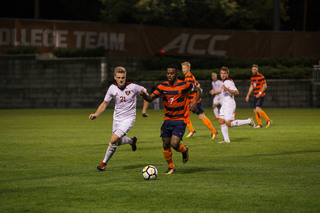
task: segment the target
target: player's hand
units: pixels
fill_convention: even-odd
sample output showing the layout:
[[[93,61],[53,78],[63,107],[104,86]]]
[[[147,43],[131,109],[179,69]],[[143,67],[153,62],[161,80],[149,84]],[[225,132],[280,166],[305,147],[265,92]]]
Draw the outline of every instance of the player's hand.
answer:
[[[215,91],[213,89],[209,91],[210,95],[214,95],[215,93],[214,94]]]
[[[97,115],[95,114],[90,114],[89,117],[90,120],[93,120],[97,118]]]
[[[193,111],[195,110],[197,105],[196,101],[194,101],[189,104],[189,108],[192,112]]]
[[[246,96],[246,102],[250,101],[249,100],[249,96]]]

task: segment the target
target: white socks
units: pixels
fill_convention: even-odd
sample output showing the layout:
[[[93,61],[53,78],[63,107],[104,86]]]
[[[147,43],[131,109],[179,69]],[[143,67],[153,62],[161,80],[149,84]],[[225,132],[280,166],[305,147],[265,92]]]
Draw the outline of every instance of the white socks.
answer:
[[[231,122],[231,127],[235,127],[247,124],[250,124],[250,119],[245,119],[247,120],[235,120]]]
[[[106,152],[105,157],[103,161],[105,163],[107,163],[111,158],[115,152],[117,148],[117,145],[111,144],[109,142],[109,145]]]
[[[121,140],[122,140],[122,141],[121,145],[126,144],[132,144],[132,142],[133,142],[131,138],[124,136],[123,136]]]
[[[230,142],[230,141],[228,133],[228,126],[226,124],[222,124],[224,125],[221,125],[221,131],[223,135],[224,139],[224,141],[229,142]]]

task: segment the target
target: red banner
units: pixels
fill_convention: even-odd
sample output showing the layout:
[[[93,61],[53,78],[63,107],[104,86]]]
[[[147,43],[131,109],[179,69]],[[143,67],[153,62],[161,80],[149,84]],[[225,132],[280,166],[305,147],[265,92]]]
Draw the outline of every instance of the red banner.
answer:
[[[86,48],[91,49],[102,47],[109,50],[105,55],[109,57],[124,57],[151,58],[162,54],[174,56],[225,58],[252,58],[275,57],[291,57],[296,58],[308,56],[320,55],[320,33],[306,32],[272,32],[238,31],[198,29],[174,28],[119,24],[109,24],[85,22],[53,21],[30,20],[16,19],[0,19],[0,54],[4,54],[6,49],[15,47],[32,46],[37,47],[40,53],[47,53],[52,51],[55,47],[70,48]]]

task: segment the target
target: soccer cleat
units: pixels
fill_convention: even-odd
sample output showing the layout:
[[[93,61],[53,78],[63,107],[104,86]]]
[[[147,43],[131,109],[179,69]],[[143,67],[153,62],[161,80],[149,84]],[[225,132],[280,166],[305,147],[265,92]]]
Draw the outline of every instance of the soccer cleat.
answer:
[[[256,125],[255,129],[256,128],[262,128],[262,125]]]
[[[218,134],[218,131],[216,131],[215,134],[211,134],[211,138],[212,140],[215,139]]]
[[[100,171],[105,171],[106,163],[103,162],[96,168]]]
[[[265,128],[267,128],[273,123],[272,120],[269,120],[269,122],[268,120]]]
[[[146,113],[142,113],[142,117],[148,117],[150,116]]]
[[[217,142],[220,143],[230,143],[230,141],[219,141],[221,142]]]
[[[184,146],[188,149],[187,150],[185,153],[182,153],[182,158],[183,156],[182,160],[184,164],[187,163],[188,159],[189,159],[188,146]]]
[[[189,132],[189,133],[186,137],[186,138],[190,138],[191,137],[195,134],[196,134],[196,130],[192,131],[194,132]]]
[[[133,141],[132,144],[129,144],[132,146],[132,150],[135,151],[136,151],[137,147],[136,145],[137,139],[138,138],[134,137],[130,139]]]
[[[166,175],[170,175],[176,171],[176,169],[174,168],[168,168],[168,169],[165,174]]]
[[[254,128],[256,128],[256,126],[252,118],[249,118],[250,122],[249,125],[253,127]]]

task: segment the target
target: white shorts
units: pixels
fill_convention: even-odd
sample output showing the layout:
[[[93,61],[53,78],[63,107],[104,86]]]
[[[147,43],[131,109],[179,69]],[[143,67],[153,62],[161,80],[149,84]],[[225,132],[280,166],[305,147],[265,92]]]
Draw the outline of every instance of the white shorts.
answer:
[[[215,95],[215,97],[213,99],[213,104],[216,105],[223,105],[221,103],[221,99],[219,95]]]
[[[128,133],[133,126],[135,122],[135,120],[124,120],[126,121],[118,122],[113,122],[113,128],[112,132],[115,133],[117,129],[118,130],[121,130],[124,134],[125,135],[120,135],[116,134],[120,137],[122,137],[127,134],[128,134]]]
[[[227,104],[224,103],[220,109],[219,119],[220,118],[221,118],[225,120],[226,121],[232,121],[236,118],[234,118],[234,114],[236,107],[236,106],[235,102],[230,102]]]

